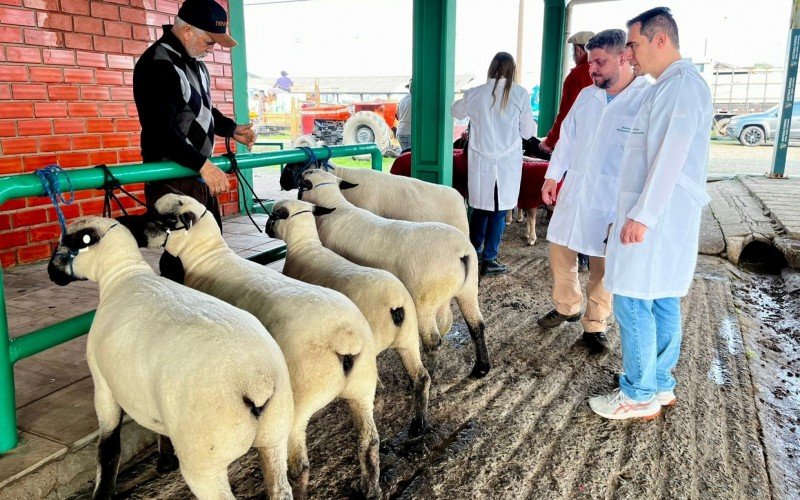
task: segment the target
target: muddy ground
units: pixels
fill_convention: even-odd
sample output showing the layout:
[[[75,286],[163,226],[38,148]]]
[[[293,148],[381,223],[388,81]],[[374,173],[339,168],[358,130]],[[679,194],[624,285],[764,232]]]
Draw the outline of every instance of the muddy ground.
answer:
[[[381,484],[385,498],[413,499],[685,498],[797,498],[797,442],[789,446],[797,434],[797,392],[775,399],[767,359],[761,374],[751,375],[750,365],[758,364],[767,351],[780,355],[755,337],[764,319],[748,316],[747,290],[759,288],[746,275],[718,257],[701,257],[692,292],[683,302],[685,334],[681,360],[676,371],[678,404],[653,421],[607,421],[591,413],[585,400],[592,395],[613,389],[613,375],[622,368],[616,326],[609,332],[614,346],[609,354],[592,357],[582,345],[578,323],[543,332],[535,318],[549,310],[550,279],[543,226],[536,247],[522,246],[522,224],[508,227],[500,258],[509,265],[509,274],[482,280],[481,296],[493,369],[483,380],[467,379],[473,358],[472,344],[459,314],[443,347],[439,369],[435,374],[430,403],[431,430],[421,438],[411,441],[406,432],[412,406],[406,379],[394,353],[384,353],[379,361],[383,388],[377,398],[376,419],[381,437]],[[311,467],[310,498],[357,498],[358,471],[354,431],[344,404],[336,403],[312,419],[308,438]],[[120,475],[119,498],[179,499],[192,497],[178,472],[156,477],[153,453]],[[264,498],[257,456],[252,452],[231,466],[230,478],[236,498]],[[785,351],[783,380],[798,376],[797,338],[777,347]],[[765,438],[760,415],[780,414],[777,408],[795,413],[764,426],[774,436]],[[785,453],[777,467],[767,452],[785,446]],[[769,407],[768,394],[783,405]],[[785,338],[796,334],[790,326]]]

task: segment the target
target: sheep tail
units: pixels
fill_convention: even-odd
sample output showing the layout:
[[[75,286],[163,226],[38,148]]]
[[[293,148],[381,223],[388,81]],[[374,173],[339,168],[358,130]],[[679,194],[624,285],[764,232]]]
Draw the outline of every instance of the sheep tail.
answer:
[[[268,383],[257,383],[258,378],[264,379],[260,377],[247,378],[247,386],[242,397],[242,400],[245,406],[255,418],[259,418],[266,409],[274,390],[274,382],[270,379]]]
[[[337,356],[342,366],[345,376],[349,374],[358,356],[361,352],[363,348],[363,342],[357,333],[348,329],[340,329],[331,337],[330,346]]]

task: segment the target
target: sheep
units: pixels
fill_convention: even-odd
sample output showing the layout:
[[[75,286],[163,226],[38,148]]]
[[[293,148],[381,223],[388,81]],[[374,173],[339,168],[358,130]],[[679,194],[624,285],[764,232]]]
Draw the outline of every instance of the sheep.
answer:
[[[285,200],[276,203],[266,225],[267,235],[285,240],[287,250],[283,271],[285,275],[310,283],[339,291],[352,300],[360,309],[369,323],[379,351],[391,348],[397,351],[406,370],[412,379],[415,396],[415,413],[410,429],[411,435],[419,435],[426,427],[430,377],[421,360],[419,335],[416,312],[413,301],[405,287],[396,277],[387,271],[361,266],[351,262],[322,246],[316,229],[313,212],[314,206],[306,202],[295,200]]]
[[[234,498],[228,481],[227,466],[254,446],[258,448],[270,499],[292,499],[292,494],[287,477],[287,448],[293,413],[293,399],[287,366],[279,347],[260,322],[252,315],[212,297],[157,276],[142,257],[135,239],[126,228],[110,219],[87,216],[70,225],[48,263],[49,279],[62,286],[76,280],[88,279],[99,283],[100,299],[87,341],[87,360],[94,383],[95,408],[99,425],[98,468],[93,498],[112,498],[120,456],[120,430],[123,411],[144,427],[172,439],[182,475],[193,493],[200,499]]]
[[[338,185],[345,181],[320,169],[305,170],[300,181],[299,198],[317,205],[315,212],[319,237],[323,245],[349,260],[361,265],[383,269],[392,273],[405,285],[413,299],[416,308],[421,339],[425,348],[434,358],[442,337],[452,325],[450,302],[454,297],[464,317],[476,349],[476,359],[471,375],[475,377],[484,377],[491,367],[484,337],[485,325],[478,304],[478,264],[476,252],[466,236],[448,225],[435,222],[414,222],[385,219],[346,201]],[[440,329],[440,324],[445,324],[447,329]]]
[[[535,230],[537,219],[537,208],[544,203],[541,200],[541,190],[548,163],[542,160],[525,156],[522,166],[522,176],[517,208],[518,222],[522,222],[524,213],[527,218],[524,238],[529,246],[535,245],[537,238]],[[468,156],[465,149],[453,148],[453,174],[452,178],[453,186],[463,197],[467,197],[468,191]],[[402,153],[393,163],[390,172],[394,175],[407,177],[411,175],[411,152]],[[510,209],[506,215],[506,222],[511,223],[513,215]],[[523,146],[527,155],[531,144],[523,140]],[[469,143],[465,140],[459,143],[465,147]]]
[[[293,279],[236,255],[226,244],[215,221],[200,203],[190,197],[168,194],[158,199],[154,207],[156,222],[148,225],[144,232],[149,248],[162,248],[181,259],[185,272],[186,285],[214,296],[255,315],[273,335],[286,358],[294,397],[294,420],[289,438],[289,476],[295,486],[295,497],[305,498],[308,484],[309,466],[306,444],[306,427],[311,416],[338,397],[347,400],[359,433],[358,452],[363,493],[369,498],[379,498],[379,436],[373,417],[373,407],[377,380],[376,349],[368,323],[357,307],[341,293]]]
[[[340,167],[329,163],[327,169],[343,181],[340,187],[347,201],[358,207],[369,211],[384,218],[420,222],[440,222],[453,226],[469,237],[469,226],[465,204],[462,196],[452,188],[407,177],[399,177],[368,169]],[[281,173],[280,185],[283,190],[297,189],[300,176],[305,170],[318,167],[316,163],[288,163]]]

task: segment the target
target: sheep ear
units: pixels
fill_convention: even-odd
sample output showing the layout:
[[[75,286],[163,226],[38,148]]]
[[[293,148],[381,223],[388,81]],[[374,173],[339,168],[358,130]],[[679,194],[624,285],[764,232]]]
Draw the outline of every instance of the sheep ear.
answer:
[[[360,184],[355,184],[347,182],[349,181],[342,180],[339,185],[340,190],[344,190],[353,188],[358,186]]]
[[[314,216],[321,216],[326,215],[331,213],[336,209],[334,208],[328,208],[320,206],[315,206],[312,212]]]
[[[179,215],[178,217],[180,221],[184,226],[187,230],[190,229],[197,219],[196,215],[192,212],[186,212]]]

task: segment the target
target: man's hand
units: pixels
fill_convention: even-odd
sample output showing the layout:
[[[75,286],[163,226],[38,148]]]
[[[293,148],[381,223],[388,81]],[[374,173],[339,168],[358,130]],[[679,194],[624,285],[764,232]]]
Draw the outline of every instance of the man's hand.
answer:
[[[554,149],[550,147],[544,142],[546,141],[541,141],[538,146],[541,151],[548,154],[552,154],[553,150]]]
[[[634,244],[643,242],[647,226],[641,223],[631,219],[627,219],[621,231],[620,239],[623,245]]]
[[[547,205],[554,205],[556,201],[557,193],[557,182],[552,179],[545,179],[541,192],[542,194],[542,201]]]
[[[208,160],[204,164],[199,171],[202,178],[208,186],[212,195],[217,195],[228,190],[230,185],[227,175],[218,167]]]
[[[256,139],[256,133],[252,129],[253,123],[245,125],[237,125],[233,137],[236,141],[244,145],[249,149],[251,149]]]

